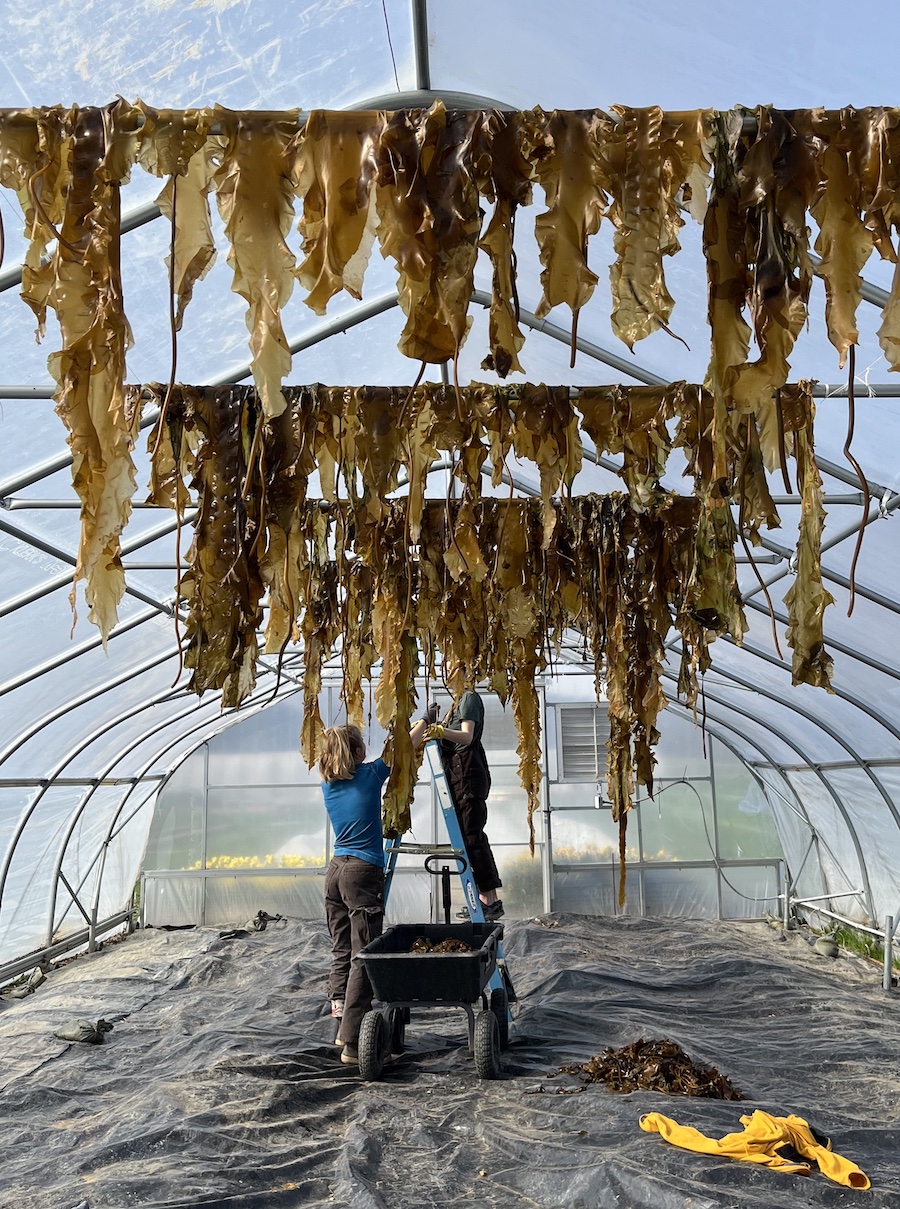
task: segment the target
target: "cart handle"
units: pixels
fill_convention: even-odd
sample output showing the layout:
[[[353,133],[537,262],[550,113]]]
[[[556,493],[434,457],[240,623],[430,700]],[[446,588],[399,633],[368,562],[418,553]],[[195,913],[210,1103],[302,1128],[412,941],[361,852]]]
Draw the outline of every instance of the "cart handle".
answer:
[[[424,863],[426,870],[433,876],[441,877],[442,900],[445,922],[449,926],[451,906],[451,888],[450,884],[451,874],[450,866],[444,862],[440,868],[430,862],[453,860],[457,862],[459,867],[455,872],[459,875],[463,875],[468,867],[468,862],[463,856],[457,853],[445,854],[432,853],[427,856]]]
[[[465,857],[458,854],[430,854],[425,858],[424,865],[425,869],[433,876],[441,876],[443,871],[444,866],[439,867],[431,862],[445,862],[450,859],[458,862],[459,867],[451,872],[458,875],[464,873],[468,867],[468,863]],[[450,873],[449,866],[446,867]]]

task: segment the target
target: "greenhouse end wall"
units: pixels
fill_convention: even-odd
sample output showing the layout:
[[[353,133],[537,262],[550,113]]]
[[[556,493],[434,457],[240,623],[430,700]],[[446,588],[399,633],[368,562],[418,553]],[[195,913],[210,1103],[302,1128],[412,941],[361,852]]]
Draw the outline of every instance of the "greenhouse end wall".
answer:
[[[527,822],[526,798],[519,782],[513,712],[486,693],[485,742],[492,774],[488,830],[503,882],[503,899],[508,917],[528,917],[550,910],[595,914],[754,918],[779,911],[782,851],[767,800],[751,772],[724,745],[670,710],[662,720],[655,797],[639,796],[628,820],[624,904],[619,901],[618,829],[605,798],[605,709],[587,698],[588,678],[569,676],[545,690],[544,781],[543,809],[536,814],[533,850]],[[252,918],[258,910],[300,918],[321,918],[323,877],[333,845],[316,769],[308,769],[297,748],[302,718],[299,699],[290,699],[242,722],[200,747],[175,771],[160,791],[144,863],[141,919],[148,926],[232,926]],[[440,887],[422,869],[422,857],[400,856],[387,912],[392,920],[432,919],[441,911]],[[447,843],[437,799],[425,766],[414,798],[410,841],[421,844]],[[325,720],[342,721],[338,685],[324,688],[321,706]],[[373,721],[366,736],[370,756],[381,751],[385,735]]]

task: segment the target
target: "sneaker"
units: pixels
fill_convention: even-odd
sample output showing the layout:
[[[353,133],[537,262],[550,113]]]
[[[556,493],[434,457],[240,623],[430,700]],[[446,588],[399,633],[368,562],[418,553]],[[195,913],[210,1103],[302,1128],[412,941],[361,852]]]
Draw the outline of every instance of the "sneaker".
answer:
[[[343,1015],[344,999],[331,999],[331,1015],[335,1018],[342,1018]]]
[[[341,1062],[348,1065],[358,1066],[358,1049],[356,1044],[344,1043],[340,1056]]]
[[[504,915],[504,910],[502,900],[497,899],[494,903],[488,904],[482,903],[482,909],[486,923],[497,920]],[[465,907],[456,913],[455,919],[469,922],[471,918],[468,909]]]

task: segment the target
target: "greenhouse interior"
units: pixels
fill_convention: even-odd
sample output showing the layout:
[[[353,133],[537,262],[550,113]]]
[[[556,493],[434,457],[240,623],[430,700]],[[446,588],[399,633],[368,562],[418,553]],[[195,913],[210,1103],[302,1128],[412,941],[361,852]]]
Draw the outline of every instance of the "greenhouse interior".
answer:
[[[900,962],[900,472],[892,447],[900,365],[900,106],[892,92],[899,17],[866,0],[850,16],[834,2],[676,10],[655,0],[630,6],[419,0],[155,0],[75,6],[6,6],[0,117],[0,548],[3,557],[0,799],[0,1115],[6,1139],[0,1205],[54,1209],[142,1206],[659,1206],[900,1205],[897,999]],[[375,1062],[342,1060],[331,1007],[324,884],[337,843],[318,765],[327,729],[353,724],[389,767],[381,811],[391,866],[383,927],[442,927],[470,902],[445,815],[446,777],[409,734],[430,702],[446,717],[465,686],[483,698],[489,832],[505,912],[474,996],[380,995],[373,963]]]

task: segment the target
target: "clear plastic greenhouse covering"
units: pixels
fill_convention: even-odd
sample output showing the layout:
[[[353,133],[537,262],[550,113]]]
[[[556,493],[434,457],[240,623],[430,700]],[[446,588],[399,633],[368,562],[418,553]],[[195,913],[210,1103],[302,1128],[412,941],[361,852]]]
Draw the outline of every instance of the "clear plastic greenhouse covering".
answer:
[[[105,106],[119,95],[158,108],[272,111],[409,108],[442,97],[449,108],[572,110],[657,105],[666,111],[745,106],[836,109],[892,103],[899,17],[870,2],[854,7],[852,27],[838,3],[733,7],[715,15],[660,4],[598,5],[349,0],[290,5],[259,0],[173,7],[149,2],[85,7],[38,3],[5,10],[0,107]],[[134,887],[142,873],[158,874],[174,800],[183,804],[190,831],[199,764],[228,751],[230,735],[301,690],[303,649],[258,657],[255,688],[238,710],[223,709],[218,693],[189,694],[175,626],[175,565],[191,540],[170,512],[144,505],[151,477],[145,432],[135,447],[138,488],[122,548],[127,589],[105,646],[79,591],[75,620],[68,602],[80,534],[65,429],[55,411],[47,359],[60,343],[52,315],[41,344],[34,339],[35,317],[19,296],[25,247],[22,215],[9,188],[0,190],[5,246],[0,283],[0,549],[4,561],[0,605],[0,968],[28,970],[29,954],[89,941],[131,915]],[[716,882],[721,914],[724,869],[758,913],[781,911],[785,896],[879,934],[900,911],[900,595],[898,587],[898,402],[877,335],[895,266],[874,254],[866,261],[858,337],[852,455],[868,481],[868,522],[856,554],[865,497],[848,446],[847,374],[826,334],[824,284],[813,281],[808,320],[791,354],[791,380],[816,382],[815,448],[824,489],[823,582],[835,601],[825,612],[825,647],[834,659],[833,692],[792,683],[783,597],[795,579],[800,496],[769,475],[783,525],[762,532],[755,560],[767,590],[739,549],[738,578],[749,627],[742,644],[716,640],[697,711],[700,772],[724,796],[734,762],[733,801],[709,803],[726,832],[740,814],[767,828],[749,855],[785,869],[740,875],[697,846],[681,863],[706,863],[682,901],[691,914]],[[570,366],[571,313],[563,306],[537,319],[543,284],[532,229],[544,197],[536,187],[534,203],[519,215],[517,291],[525,340],[520,381],[572,387],[704,381],[710,352],[700,225],[686,216],[679,255],[667,261],[666,282],[676,302],[669,331],[657,329],[630,352],[610,331],[611,292],[606,269],[616,256],[611,223],[591,238],[590,259],[600,281],[577,321],[578,357]],[[371,256],[361,302],[340,293],[318,317],[296,292],[283,308],[284,335],[293,357],[287,384],[411,385],[418,366],[400,353],[396,270],[383,256]],[[160,180],[136,166],[122,191],[121,286],[134,339],[127,353],[127,382],[164,384],[172,372],[168,272],[170,225],[157,214]],[[177,381],[209,385],[251,381],[245,301],[233,291],[223,220],[212,207],[217,259],[196,287],[177,342]],[[586,823],[600,784],[564,776],[566,708],[591,703],[594,690],[575,635],[560,675],[541,684],[557,744],[545,743],[545,807],[572,845],[616,843],[612,830]],[[571,865],[522,901],[532,913],[564,895],[568,909],[618,910],[611,885]],[[499,381],[480,364],[488,339],[491,263],[483,253],[476,264],[472,326],[457,365],[460,383]],[[674,749],[693,716],[675,701],[679,650],[674,634],[664,681],[672,705],[659,722]],[[577,493],[620,491],[620,457],[586,461],[572,488]],[[510,844],[528,847],[524,796],[516,789],[509,720],[496,757],[510,766],[507,805],[520,822]],[[257,758],[297,763],[297,702],[287,724],[272,724],[280,743]],[[643,905],[671,913],[680,891],[652,892],[654,869],[640,868]],[[514,460],[507,473],[523,499],[541,491],[535,465]],[[314,774],[271,775],[289,811],[291,784],[313,801]],[[650,858],[653,804],[644,811],[638,865]],[[674,453],[662,485],[686,491]],[[428,496],[444,500],[449,481],[438,471]],[[236,921],[247,903],[219,888]],[[243,782],[213,786],[226,804]],[[295,224],[285,237],[298,260],[300,240]],[[710,750],[721,764],[718,782],[707,767]],[[180,897],[177,910],[190,916],[194,903]],[[324,693],[338,692],[336,665]],[[508,482],[484,495],[507,498]],[[433,364],[425,380],[447,380]]]

